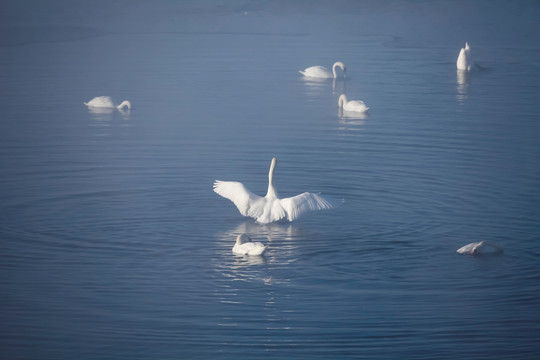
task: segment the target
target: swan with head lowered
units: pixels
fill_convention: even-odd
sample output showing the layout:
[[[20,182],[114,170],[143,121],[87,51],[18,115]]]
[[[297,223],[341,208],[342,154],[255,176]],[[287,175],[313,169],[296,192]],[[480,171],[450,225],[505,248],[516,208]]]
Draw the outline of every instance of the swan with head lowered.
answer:
[[[253,242],[250,237],[245,234],[242,234],[237,236],[235,245],[232,249],[233,253],[244,255],[262,255],[268,247],[264,246],[261,242]]]
[[[471,53],[470,48],[468,42],[466,42],[465,48],[461,49],[456,63],[457,67],[458,70],[469,71],[471,71],[473,66],[473,62]]]
[[[124,100],[122,103],[117,106],[115,106],[111,99],[111,97],[107,96],[100,96],[94,98],[88,102],[83,103],[88,107],[99,108],[116,108],[122,110],[126,107],[129,111],[131,108],[131,104],[128,100]]]
[[[326,68],[322,66],[313,66],[309,67],[302,71],[302,70],[298,71],[302,74],[307,77],[318,78],[337,78],[336,68],[339,67],[341,68],[344,74],[343,77],[345,77],[346,69],[345,65],[341,62],[338,61],[333,64],[332,69],[332,73]]]
[[[215,180],[213,187],[215,192],[220,195],[232,201],[236,206],[242,215],[254,218],[258,222],[264,224],[278,221],[284,219],[291,221],[295,220],[304,213],[309,211],[318,210],[331,209],[337,205],[335,201],[323,198],[317,194],[306,192],[292,197],[280,199],[274,186],[273,177],[275,167],[277,161],[275,157],[272,160],[268,176],[269,180],[268,188],[266,196],[262,197],[254,194],[247,189],[242,183],[233,181],[225,181]]]
[[[474,242],[459,248],[456,252],[460,254],[477,255],[495,255],[503,253],[503,249],[497,245],[486,241],[482,241],[480,242]]]
[[[366,112],[369,110],[369,106],[368,108],[363,101],[358,100],[354,100],[348,101],[348,100],[345,94],[341,94],[338,100],[338,106],[345,111],[360,112]]]

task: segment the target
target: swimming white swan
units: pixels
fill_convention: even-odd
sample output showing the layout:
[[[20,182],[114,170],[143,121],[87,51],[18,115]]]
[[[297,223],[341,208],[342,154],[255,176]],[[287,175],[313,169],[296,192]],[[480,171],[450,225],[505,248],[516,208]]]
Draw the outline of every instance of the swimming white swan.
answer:
[[[112,103],[111,97],[107,96],[100,96],[94,98],[87,103],[85,102],[84,104],[89,107],[104,108],[116,108],[120,110],[125,108],[130,109],[131,109],[131,104],[128,100],[124,100],[120,105],[116,106]]]
[[[260,223],[264,224],[274,222],[286,218],[290,221],[294,220],[304,213],[311,210],[317,210],[330,209],[336,206],[333,201],[328,200],[316,194],[306,192],[292,197],[280,199],[274,186],[273,181],[273,175],[275,166],[277,161],[275,157],[272,160],[269,172],[269,182],[267,194],[263,197],[254,194],[247,189],[242,183],[233,181],[225,181],[215,180],[213,187],[215,192],[220,195],[232,201],[236,206],[242,215],[254,218]]]
[[[478,255],[488,255],[499,254],[503,252],[502,248],[497,245],[484,241],[479,242],[471,243],[462,247],[456,251],[461,254]]]
[[[365,112],[369,110],[369,106],[368,108],[363,101],[358,100],[354,100],[348,101],[346,96],[347,95],[343,94],[339,96],[338,104],[339,108],[341,108],[346,111],[361,112]]]
[[[467,42],[466,43],[465,48],[462,48],[459,54],[456,65],[458,70],[471,71],[473,64],[470,48]]]
[[[322,66],[315,66],[309,67],[302,71],[300,69],[300,73],[307,77],[322,78],[337,78],[336,67],[340,67],[345,75],[346,71],[346,67],[343,63],[338,61],[333,64],[332,69],[332,73],[326,68]]]
[[[242,234],[237,236],[235,245],[232,250],[235,254],[250,255],[262,255],[265,251],[268,248],[260,242],[253,242],[250,237],[245,234]]]

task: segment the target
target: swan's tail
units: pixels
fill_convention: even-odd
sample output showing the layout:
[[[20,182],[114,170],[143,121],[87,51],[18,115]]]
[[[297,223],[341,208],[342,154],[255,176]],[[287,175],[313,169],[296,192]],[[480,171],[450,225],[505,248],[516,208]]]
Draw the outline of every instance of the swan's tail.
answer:
[[[299,71],[299,73],[300,73],[305,76],[306,76],[306,73],[303,71]]]

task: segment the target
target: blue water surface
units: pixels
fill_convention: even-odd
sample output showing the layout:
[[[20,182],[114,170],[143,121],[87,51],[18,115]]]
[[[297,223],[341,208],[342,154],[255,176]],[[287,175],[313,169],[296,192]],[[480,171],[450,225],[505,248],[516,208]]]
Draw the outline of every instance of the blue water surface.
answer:
[[[536,1],[314,1],[151,2],[137,1],[8,1],[0,5],[0,350],[5,359],[502,359],[535,359],[540,351],[540,24],[540,7]],[[255,194],[265,195],[270,159],[278,157],[274,182],[283,198],[308,191],[344,200],[338,209],[314,213],[295,221],[262,225],[240,215],[232,203],[211,191],[214,179],[242,181]],[[303,78],[297,71],[313,65],[331,66],[337,60],[347,64],[347,79],[316,81]],[[236,256],[231,251],[236,236],[242,232],[269,246],[263,257]],[[455,252],[461,245],[484,240],[501,245],[505,253],[490,257],[461,256]],[[102,94],[133,103],[132,111],[91,111],[82,103]],[[336,104],[342,93],[371,107],[368,114],[341,113]],[[455,61],[466,40],[478,65],[471,73],[457,72]]]

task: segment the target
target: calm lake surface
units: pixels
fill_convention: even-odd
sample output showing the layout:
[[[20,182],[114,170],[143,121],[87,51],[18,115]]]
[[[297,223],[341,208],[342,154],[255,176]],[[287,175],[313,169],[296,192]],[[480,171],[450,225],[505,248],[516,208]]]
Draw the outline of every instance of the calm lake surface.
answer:
[[[50,1],[4,1],[0,9],[0,348],[4,359],[460,359],[534,359],[540,351],[540,7],[536,1],[384,2],[373,1],[293,2],[232,2]],[[256,194],[265,195],[270,159],[277,156],[275,182],[282,197],[309,191],[345,200],[338,209],[311,214],[296,221],[262,225],[240,215],[232,203],[211,191],[215,179],[241,181]],[[313,65],[331,66],[335,60],[347,64],[346,80],[307,81],[297,71]],[[263,257],[236,256],[231,251],[236,235],[245,233],[269,246]],[[490,257],[461,256],[455,252],[460,246],[484,240],[503,246],[503,255]],[[107,94],[117,103],[127,98],[133,105],[132,111],[91,112],[82,102]],[[338,112],[337,100],[342,93],[365,102],[371,109],[365,116]],[[455,59],[467,40],[478,65],[470,74],[457,73]]]

